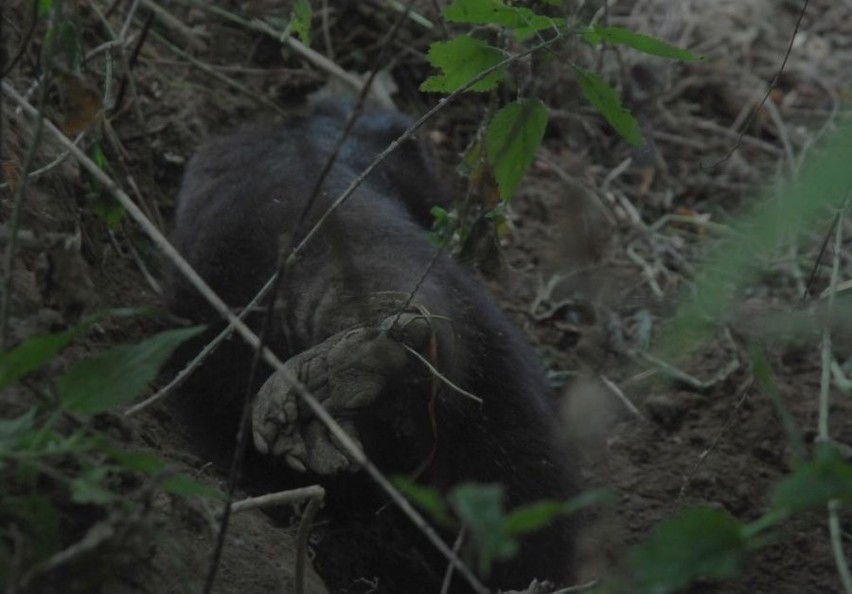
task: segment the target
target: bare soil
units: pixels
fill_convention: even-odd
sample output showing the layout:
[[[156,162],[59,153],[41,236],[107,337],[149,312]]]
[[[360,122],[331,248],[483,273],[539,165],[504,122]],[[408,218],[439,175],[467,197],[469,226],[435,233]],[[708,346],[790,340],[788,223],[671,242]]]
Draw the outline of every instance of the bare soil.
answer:
[[[766,313],[791,311],[798,303],[830,222],[771,263],[743,293],[743,303],[714,339],[672,365],[698,381],[676,381],[640,353],[646,353],[734,215],[783,175],[796,170],[802,157],[849,104],[852,61],[852,9],[847,2],[811,1],[781,77],[741,139],[737,135],[782,64],[799,16],[796,2],[638,0],[610,3],[609,22],[669,40],[704,56],[695,64],[670,62],[620,49],[595,50],[567,40],[554,60],[546,56],[517,65],[518,88],[497,93],[495,100],[512,99],[517,91],[541,97],[552,111],[545,144],[512,205],[498,273],[485,281],[539,348],[563,411],[566,430],[580,443],[587,485],[610,488],[618,498],[582,536],[582,580],[601,579],[621,571],[629,546],[645,538],[657,522],[690,505],[721,508],[746,521],[764,513],[773,486],[791,470],[792,453],[773,403],[752,383],[747,344],[760,338],[743,323]],[[115,60],[111,92],[123,89],[122,105],[86,131],[80,145],[90,150],[96,140],[105,153],[111,177],[136,198],[158,226],[168,230],[182,168],[202,139],[245,123],[275,121],[330,79],[322,69],[267,35],[208,10],[178,2],[162,2],[131,71]],[[10,329],[14,340],[64,327],[97,308],[158,306],[159,253],[130,219],[111,229],[95,213],[95,192],[73,159],[67,157],[31,181],[19,226],[40,238],[80,235],[80,248],[54,251],[43,243],[19,249],[11,274],[14,292]],[[215,503],[135,491],[141,516],[114,522],[116,537],[34,582],[32,592],[201,592],[215,539]],[[693,585],[690,592],[825,593],[842,591],[830,549],[825,513],[815,513],[791,522],[780,539],[756,554],[737,580]],[[234,516],[214,592],[247,594],[292,591],[297,513],[281,509],[271,516],[255,511]],[[315,2],[314,48],[348,72],[364,73],[377,62],[384,35],[398,16],[385,2]],[[224,489],[228,461],[210,458],[168,408],[158,405],[129,420],[116,413],[103,422],[117,441],[167,458],[179,470]],[[814,440],[821,369],[818,332],[811,338],[767,344],[776,384],[810,445]],[[36,400],[31,389],[83,355],[143,338],[170,324],[161,317],[105,321],[63,354],[42,376],[0,398],[0,417],[11,418]],[[399,109],[418,115],[438,99],[416,90],[428,71],[425,50],[441,33],[407,21],[394,43],[390,70]],[[632,150],[582,98],[569,62],[598,70],[615,86],[641,123],[649,145]],[[456,163],[489,105],[488,97],[469,97],[449,106],[427,125],[427,134],[448,166]],[[68,8],[89,52],[119,33],[129,4],[82,0]],[[3,164],[7,177],[24,163],[33,127],[3,96]],[[35,83],[45,27],[39,25],[22,58],[5,80],[23,94]],[[3,5],[6,62],[27,36],[29,1]],[[840,444],[852,444],[852,399],[832,387],[831,434]],[[214,3],[244,20],[289,14],[277,2],[254,1]],[[49,114],[59,125],[80,112],[74,93],[60,85],[48,94]],[[80,82],[102,93],[107,70],[106,52],[96,52],[87,62]],[[62,152],[47,133],[32,170],[47,165]],[[134,48],[151,4],[144,2],[128,28]],[[11,220],[13,192],[3,188],[0,221]],[[852,239],[844,241],[844,279],[852,273]],[[69,546],[84,535],[88,523],[83,518],[66,536]],[[821,266],[810,296],[827,287],[828,266]],[[836,359],[849,370],[849,344],[838,344]],[[848,558],[852,528],[848,512],[842,517]],[[433,2],[418,2],[420,13],[436,22]],[[307,592],[325,591],[318,577],[310,571]],[[372,575],[351,591],[368,592]],[[115,560],[108,572],[94,560]]]

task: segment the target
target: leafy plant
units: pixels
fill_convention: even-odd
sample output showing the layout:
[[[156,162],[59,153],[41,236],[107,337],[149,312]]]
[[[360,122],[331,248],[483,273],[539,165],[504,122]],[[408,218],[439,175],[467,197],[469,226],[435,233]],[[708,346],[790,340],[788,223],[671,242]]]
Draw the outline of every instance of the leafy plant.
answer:
[[[769,510],[758,519],[748,523],[737,520],[725,511],[705,508],[690,508],[657,525],[649,539],[633,548],[630,559],[633,581],[630,591],[640,594],[664,594],[680,591],[698,578],[724,579],[736,576],[752,553],[778,538],[777,530],[782,522],[793,515],[825,507],[832,500],[844,505],[852,505],[852,467],[836,449],[826,444],[819,444],[812,459],[802,463],[774,489]]]
[[[455,0],[443,10],[443,18],[449,22],[480,27],[477,31],[432,44],[428,53],[430,64],[440,72],[423,81],[421,91],[447,93],[492,91],[507,80],[509,63],[516,57],[542,50],[567,35],[577,35],[592,46],[604,41],[663,58],[691,61],[696,59],[691,53],[655,38],[616,27],[576,27],[563,18],[540,14],[527,7],[510,5],[500,0]],[[538,99],[521,97],[495,111],[484,125],[484,134],[474,140],[465,159],[465,172],[471,181],[468,204],[457,207],[455,217],[443,211],[436,211],[435,237],[463,257],[478,240],[484,226],[492,234],[505,226],[503,215],[496,207],[508,203],[526,171],[532,163],[544,135],[547,123],[547,109]],[[617,92],[599,76],[574,65],[580,87],[585,97],[626,141],[637,146],[644,143],[638,122],[622,104]],[[521,44],[528,42],[534,44],[515,55],[506,48],[512,43]],[[500,197],[497,205],[492,198],[494,185]]]
[[[79,523],[81,518],[105,517],[116,507],[129,513],[136,503],[119,485],[134,484],[129,478],[137,474],[148,476],[161,490],[178,495],[222,499],[221,493],[185,476],[170,471],[165,462],[149,454],[127,451],[117,446],[104,434],[96,430],[88,420],[92,415],[101,414],[138,396],[153,379],[164,361],[181,343],[200,332],[200,327],[163,332],[137,344],[118,346],[73,364],[57,378],[54,384],[57,398],[30,408],[15,418],[0,420],[0,519],[0,543],[14,542],[24,576],[63,551],[68,523]],[[63,348],[89,328],[100,316],[93,316],[72,329],[52,335],[30,338],[17,347],[0,354],[0,386],[6,388],[38,371],[58,355]],[[0,546],[1,565],[6,567],[12,553],[6,546]]]
[[[463,526],[470,535],[477,554],[477,570],[483,575],[488,575],[495,562],[510,560],[517,554],[520,546],[520,537],[537,531],[547,526],[559,517],[575,514],[590,507],[612,504],[612,497],[607,491],[589,491],[569,501],[544,500],[525,505],[509,511],[505,509],[505,499],[503,487],[497,484],[463,483],[454,486],[444,499],[436,490],[422,486],[402,477],[397,477],[394,481],[396,485],[408,498],[431,516],[438,524],[447,529],[459,531]]]

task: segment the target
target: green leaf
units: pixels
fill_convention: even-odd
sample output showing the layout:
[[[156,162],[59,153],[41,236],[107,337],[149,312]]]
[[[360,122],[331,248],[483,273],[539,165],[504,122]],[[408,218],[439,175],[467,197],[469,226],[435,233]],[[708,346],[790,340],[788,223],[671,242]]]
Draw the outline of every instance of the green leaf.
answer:
[[[439,493],[434,489],[419,485],[413,481],[401,476],[396,476],[393,480],[394,485],[411,501],[417,506],[425,511],[437,522],[441,525],[447,527],[451,527],[454,523],[446,506]]]
[[[38,9],[38,16],[42,17],[48,14],[52,10],[54,5],[53,0],[39,0]]]
[[[428,58],[432,66],[441,70],[441,74],[431,76],[421,84],[420,90],[426,92],[438,92],[451,93],[463,87],[480,74],[500,63],[504,57],[500,50],[470,36],[463,35],[449,41],[432,43],[428,53]],[[500,67],[469,87],[469,91],[481,92],[493,90],[505,75],[505,67]]]
[[[478,484],[464,484],[454,488],[450,493],[449,498],[457,514],[469,530],[479,552],[478,569],[484,575],[489,574],[493,562],[512,558],[519,549],[519,542],[507,531],[503,489],[500,485]]]
[[[485,134],[486,153],[498,184],[502,200],[506,201],[510,199],[529,166],[532,164],[545,132],[548,117],[547,110],[538,99],[522,99],[505,106],[496,113],[489,124]]]
[[[852,505],[852,467],[834,448],[827,444],[818,444],[813,460],[799,466],[775,488],[771,500],[773,508],[786,514],[800,512],[824,506],[831,500],[835,499],[846,505]]]
[[[500,0],[456,0],[443,11],[444,19],[449,22],[480,24],[494,24],[514,29],[517,39],[522,41],[540,30],[563,27],[565,23],[564,19],[558,18],[553,18],[537,14],[528,8],[507,6]]]
[[[561,516],[569,516],[582,510],[597,506],[613,504],[616,496],[604,489],[598,489],[580,494],[569,501],[555,501],[543,500],[516,508],[506,517],[506,529],[510,534],[517,535],[527,534],[543,528]]]
[[[643,145],[644,141],[637,121],[629,111],[622,106],[618,94],[596,74],[576,68],[579,83],[582,91],[587,100],[598,109],[615,130],[632,145]]]
[[[170,474],[160,480],[159,485],[163,491],[182,496],[196,496],[221,501],[227,501],[227,496],[220,490],[206,485],[184,474]],[[166,472],[166,463],[156,456],[142,452],[135,452],[122,450],[115,448],[106,448],[106,452],[116,461],[121,468],[132,471],[141,472],[151,476]]]
[[[116,230],[124,218],[126,211],[123,205],[114,198],[111,194],[104,192],[101,181],[93,176],[88,176],[89,185],[91,193],[90,198],[93,210],[98,217],[107,224],[111,230]],[[95,143],[90,151],[90,155],[92,159],[102,171],[106,171],[107,167],[106,157],[100,145]]]
[[[8,517],[10,515],[17,519],[22,532],[31,538],[35,556],[38,561],[45,560],[59,550],[60,543],[59,530],[59,513],[49,498],[37,495],[13,497],[0,500],[0,515]]]
[[[630,555],[630,562],[637,591],[664,594],[685,589],[695,578],[721,579],[737,575],[750,547],[744,535],[743,525],[724,511],[702,508],[692,508],[682,512],[675,517],[658,524],[650,538],[633,549]]]
[[[297,0],[294,6],[291,16],[290,26],[292,30],[306,46],[310,46],[311,40],[311,30],[312,10],[308,0]]]
[[[76,74],[80,74],[84,55],[81,37],[73,23],[66,19],[52,24],[45,35],[42,53],[42,65],[59,65],[62,69]]]
[[[185,497],[195,496],[218,501],[227,501],[227,495],[219,489],[205,485],[205,484],[184,474],[176,474],[163,480],[160,484],[160,488],[167,492]]]
[[[25,413],[14,419],[4,420],[0,420],[0,449],[5,444],[17,442],[19,437],[23,434],[32,430],[34,427],[36,408],[32,407]]]
[[[160,367],[179,345],[202,331],[202,326],[164,332],[136,345],[122,345],[80,362],[69,369],[56,383],[62,405],[68,410],[85,415],[97,414],[129,401],[138,396],[155,377]]]
[[[549,524],[557,517],[561,515],[563,505],[556,501],[540,501],[535,503],[524,506],[512,511],[507,518],[507,529],[511,534],[516,535],[524,534],[536,531]]]
[[[552,501],[546,500],[537,502],[516,508],[508,515],[506,528],[512,535],[520,535],[536,531],[546,526],[556,518],[562,516],[571,515],[589,507],[612,504],[615,500],[614,495],[607,490],[596,490],[583,493],[567,502]]]
[[[135,452],[122,450],[110,447],[106,451],[114,461],[121,467],[127,470],[145,473],[151,475],[161,471],[166,467],[166,463],[158,457],[142,452]]]
[[[149,310],[141,308],[120,308],[118,309],[104,310],[88,316],[75,326],[59,333],[43,336],[30,338],[14,349],[0,353],[0,390],[10,385],[22,377],[40,368],[79,335],[95,323],[107,317],[128,317],[156,312],[153,308]]]
[[[71,481],[70,485],[72,501],[81,504],[92,504],[103,505],[116,500],[119,496],[105,487],[104,483],[109,473],[113,468],[110,466],[100,466],[91,469]]]
[[[79,326],[59,333],[45,336],[30,338],[14,349],[0,353],[0,390],[10,385],[22,377],[38,369],[51,359],[75,337],[80,331]]]
[[[698,61],[697,57],[689,51],[680,48],[654,37],[641,34],[619,27],[601,27],[593,26],[582,33],[582,38],[593,47],[604,40],[613,44],[626,46],[646,54],[689,62]]]

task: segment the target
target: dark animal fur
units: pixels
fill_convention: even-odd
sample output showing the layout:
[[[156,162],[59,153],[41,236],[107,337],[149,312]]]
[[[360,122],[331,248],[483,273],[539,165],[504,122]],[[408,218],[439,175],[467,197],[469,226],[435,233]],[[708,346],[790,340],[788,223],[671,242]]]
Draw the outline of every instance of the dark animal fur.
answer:
[[[433,382],[416,362],[408,378],[400,378],[387,396],[360,420],[359,429],[368,455],[387,473],[411,473],[429,457],[434,444],[434,458],[419,479],[442,490],[462,481],[503,483],[510,507],[542,499],[568,499],[577,492],[573,461],[555,434],[554,413],[543,374],[527,341],[469,273],[442,254],[416,293],[415,301],[433,314],[452,320],[435,322],[440,369],[456,383],[484,400],[482,406],[443,386],[437,396],[434,413],[435,439],[429,409]],[[302,228],[293,228],[352,107],[347,102],[330,102],[281,125],[250,129],[205,144],[188,165],[179,199],[173,241],[187,259],[231,307],[245,304],[276,269],[280,236],[299,239],[373,157],[409,126],[409,119],[397,113],[366,109],[344,146]],[[398,307],[400,298],[413,290],[436,252],[422,229],[429,221],[429,208],[443,199],[444,190],[420,144],[412,141],[405,144],[360,187],[308,246],[283,283],[284,309],[278,314],[271,343],[283,360],[353,325],[377,323]],[[563,519],[526,540],[516,560],[497,566],[488,582],[501,587],[524,588],[534,576],[562,582],[571,577],[574,534],[573,521]],[[351,557],[368,557],[348,575],[340,558],[325,572],[342,592],[355,576],[371,577],[396,567],[401,584],[388,575],[379,575],[382,591],[435,592],[445,564],[438,559],[425,580],[400,561],[409,554],[379,549],[399,546],[362,534],[350,539]],[[249,353],[223,356],[200,373],[208,381],[196,410],[217,409],[232,431],[245,393],[245,366]],[[393,510],[374,515],[387,501],[358,474],[337,476],[331,482],[330,506],[332,517],[363,515],[366,527],[389,518],[406,523]],[[216,318],[182,278],[172,273],[167,278],[168,305],[174,313],[200,322]],[[423,539],[399,524],[390,531],[419,542]],[[335,489],[346,495],[335,509]],[[418,542],[427,552],[422,556],[435,559],[427,544]],[[463,591],[459,577],[453,591]]]

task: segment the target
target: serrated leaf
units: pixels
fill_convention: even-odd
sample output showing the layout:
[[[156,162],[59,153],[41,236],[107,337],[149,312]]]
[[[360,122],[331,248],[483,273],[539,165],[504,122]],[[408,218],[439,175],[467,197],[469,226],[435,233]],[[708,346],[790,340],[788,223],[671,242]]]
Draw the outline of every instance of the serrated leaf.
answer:
[[[404,495],[418,507],[425,511],[437,522],[442,526],[449,527],[453,524],[449,511],[439,493],[434,489],[420,485],[404,477],[394,477],[393,482],[403,495]]]
[[[622,106],[620,98],[614,89],[594,73],[584,71],[577,68],[578,81],[585,98],[596,107],[616,131],[631,144],[636,146],[644,144],[644,140],[642,136],[638,122],[628,110]]]
[[[651,36],[641,34],[619,27],[598,27],[594,26],[583,32],[581,36],[588,43],[594,46],[604,40],[613,44],[626,46],[646,54],[689,62],[693,62],[699,60],[696,56],[688,51]]]
[[[202,331],[202,326],[164,332],[136,345],[122,345],[90,358],[79,362],[64,373],[57,382],[57,389],[62,405],[68,410],[81,414],[97,414],[129,401],[138,396],[155,377],[160,367],[179,345]]]
[[[500,0],[456,0],[443,11],[444,19],[449,22],[480,24],[494,24],[514,29],[516,38],[521,41],[541,30],[563,27],[565,23],[564,19],[558,18],[553,18],[537,14],[529,8],[508,6]]]
[[[428,58],[432,66],[441,70],[441,74],[431,76],[421,84],[420,90],[426,92],[438,92],[451,93],[463,87],[480,74],[500,63],[504,57],[500,50],[470,36],[463,35],[446,42],[435,42],[429,47]],[[505,67],[500,67],[469,87],[468,91],[481,92],[493,90],[505,75]]]
[[[109,466],[100,466],[91,469],[80,476],[72,480],[70,484],[71,496],[72,501],[81,504],[92,504],[103,505],[111,502],[117,500],[119,496],[105,487],[104,482],[108,474],[113,468]]]
[[[308,0],[297,0],[292,11],[290,25],[291,29],[306,46],[310,46],[311,40],[311,28],[312,10]]]
[[[0,390],[10,385],[22,377],[38,369],[51,359],[77,335],[81,328],[77,327],[55,334],[30,338],[14,349],[0,353]]]
[[[675,517],[658,524],[649,539],[634,548],[630,555],[630,562],[637,591],[658,594],[680,591],[698,577],[720,579],[737,575],[750,547],[744,533],[743,525],[724,511],[702,508],[692,508],[682,512]]]
[[[478,569],[484,576],[489,574],[493,562],[512,558],[519,549],[519,542],[507,531],[503,489],[500,485],[480,484],[463,484],[454,488],[448,497],[458,515],[469,530],[478,550]]]
[[[846,505],[852,505],[852,468],[834,448],[827,444],[818,444],[813,460],[801,465],[775,487],[771,500],[773,508],[786,514],[800,512],[824,506],[830,501],[835,499]]]
[[[220,501],[227,501],[227,495],[219,489],[209,486],[184,474],[176,474],[163,480],[160,484],[160,488],[167,492],[185,497],[193,496]]]
[[[520,100],[505,106],[496,113],[489,123],[486,132],[485,139],[487,159],[495,174],[502,200],[506,201],[510,199],[526,171],[533,161],[544,135],[548,117],[547,110],[539,100],[531,98]]]

